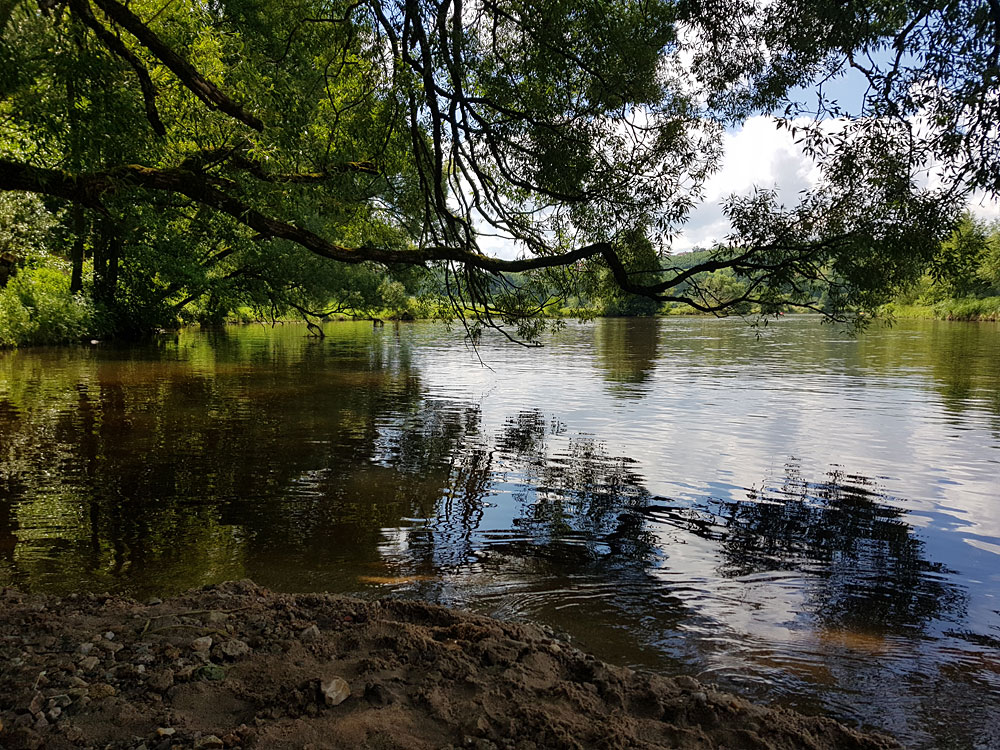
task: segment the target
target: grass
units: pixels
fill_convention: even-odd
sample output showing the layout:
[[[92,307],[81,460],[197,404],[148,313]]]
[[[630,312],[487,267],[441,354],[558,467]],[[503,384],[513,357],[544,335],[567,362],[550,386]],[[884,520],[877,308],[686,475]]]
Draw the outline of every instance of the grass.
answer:
[[[891,304],[887,310],[898,319],[938,319],[960,321],[1000,321],[1000,297],[986,297],[984,298],[965,298],[944,300],[934,304],[915,305]]]

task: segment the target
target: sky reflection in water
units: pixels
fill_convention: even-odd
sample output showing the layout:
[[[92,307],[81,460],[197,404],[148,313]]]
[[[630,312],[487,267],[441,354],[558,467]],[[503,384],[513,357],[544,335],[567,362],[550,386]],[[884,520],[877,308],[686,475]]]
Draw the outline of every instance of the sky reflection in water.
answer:
[[[374,331],[367,325],[333,324],[325,341],[308,341],[299,327],[184,334],[149,347],[32,351],[0,355],[0,582],[48,590],[113,589],[144,596],[246,575],[274,588],[417,596],[506,616],[538,619],[570,633],[580,645],[618,663],[705,675],[760,697],[888,729],[915,747],[1000,747],[1000,602],[1000,330],[995,326],[913,323],[851,339],[811,319],[796,318],[756,334],[736,320],[601,321],[556,333],[541,351],[486,345],[483,368],[455,334],[424,323]]]

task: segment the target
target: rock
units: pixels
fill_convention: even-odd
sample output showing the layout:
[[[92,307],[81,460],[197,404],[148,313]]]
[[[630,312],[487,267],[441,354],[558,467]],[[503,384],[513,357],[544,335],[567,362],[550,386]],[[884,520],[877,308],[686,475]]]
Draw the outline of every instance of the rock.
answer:
[[[95,683],[89,687],[89,696],[95,700],[99,700],[111,697],[115,695],[116,691],[114,687],[106,683]]]
[[[692,696],[692,698],[696,703],[703,704],[707,703],[707,695],[704,691],[695,692]]]
[[[205,652],[209,650],[213,642],[212,638],[209,636],[204,636],[194,639],[191,643],[191,649],[197,652]]]
[[[225,671],[221,666],[214,664],[206,664],[194,671],[194,675],[197,679],[201,679],[215,681],[220,681],[225,679]]]
[[[331,706],[335,706],[345,701],[350,696],[350,688],[347,682],[343,679],[339,677],[333,677],[321,680],[320,687],[325,704]]]
[[[77,688],[72,688],[67,692],[70,698],[78,700],[85,697],[89,696],[89,687],[75,687]]]
[[[157,736],[162,737],[168,737],[172,736],[176,733],[176,729],[169,727],[159,727],[156,731]]]
[[[84,642],[77,648],[77,652],[85,656],[90,654],[94,647],[94,642]]]
[[[194,660],[198,662],[198,664],[209,664],[212,660],[212,656],[210,651],[194,651],[193,656]],[[216,647],[216,653],[218,657],[218,647]]]
[[[111,631],[107,631],[103,634],[103,638],[108,641],[113,641],[115,637],[115,634]]]
[[[675,678],[675,683],[681,688],[687,690],[698,690],[701,686],[699,682],[693,678],[687,675],[682,675]]]
[[[41,693],[36,692],[31,701],[28,707],[28,709],[32,715],[36,715],[40,713],[44,705],[44,699]]]
[[[49,710],[48,714],[48,718],[53,721],[57,720],[60,716],[62,714],[62,710],[59,706],[55,706]]]
[[[230,640],[220,644],[219,649],[226,658],[234,660],[246,656],[250,653],[250,647],[243,640]]]
[[[161,598],[154,597],[146,600],[145,604],[148,606],[155,606],[163,603]]]
[[[65,729],[65,735],[67,740],[74,743],[79,742],[83,737],[83,731],[78,727],[74,726],[70,726]]]
[[[161,669],[151,674],[147,681],[147,685],[152,689],[161,692],[165,691],[171,687],[174,683],[174,673],[169,669]]]
[[[218,624],[228,620],[228,614],[218,611],[210,611],[204,618],[205,622],[211,624]]]
[[[5,747],[15,750],[37,750],[43,746],[43,741],[41,736],[33,730],[25,727],[21,727],[14,730],[6,740]]]
[[[558,655],[558,654],[562,653],[562,648],[556,643],[551,643],[548,647],[549,652],[554,655]]]
[[[68,683],[69,686],[74,688],[85,687],[89,684],[84,680],[79,677],[74,675],[69,678]]]
[[[300,632],[299,636],[300,640],[307,642],[317,640],[321,634],[319,628],[314,623]]]
[[[104,650],[112,653],[116,653],[124,648],[123,644],[119,642],[107,641],[103,641],[98,644]]]
[[[80,668],[86,671],[90,671],[96,668],[100,664],[100,659],[95,656],[89,656],[80,660],[79,665]]]
[[[223,741],[218,737],[214,735],[208,735],[196,741],[194,745],[194,750],[213,750],[224,747]]]

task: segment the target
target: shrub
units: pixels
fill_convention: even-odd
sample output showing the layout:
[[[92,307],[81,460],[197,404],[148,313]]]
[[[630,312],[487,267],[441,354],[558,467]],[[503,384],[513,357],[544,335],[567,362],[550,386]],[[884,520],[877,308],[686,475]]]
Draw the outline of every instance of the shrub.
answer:
[[[12,347],[25,345],[65,343],[87,337],[93,326],[93,307],[84,296],[71,294],[69,275],[53,267],[23,268],[0,292],[0,346]]]

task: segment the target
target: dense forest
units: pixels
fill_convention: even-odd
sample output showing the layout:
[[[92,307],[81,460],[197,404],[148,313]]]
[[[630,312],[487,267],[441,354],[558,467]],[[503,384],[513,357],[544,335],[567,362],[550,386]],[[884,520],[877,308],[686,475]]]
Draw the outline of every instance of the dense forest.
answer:
[[[896,301],[923,304],[995,293],[995,231],[960,221],[971,195],[997,195],[999,17],[990,3],[882,3],[872,7],[834,2],[673,2],[508,0],[393,2],[226,0],[211,3],[98,0],[0,0],[0,345],[139,336],[187,322],[336,316],[460,317],[473,332],[489,325],[530,340],[550,316],[646,314],[687,311],[719,314],[813,310],[839,321],[862,324]],[[673,255],[670,248],[722,163],[724,133],[761,114],[792,133],[821,176],[789,206],[771,189],[724,197],[718,207],[732,228],[724,242],[703,251]],[[860,82],[861,102],[849,109],[825,92],[848,75]],[[502,257],[490,252],[500,242],[513,249]]]
[[[210,278],[199,295],[143,273],[125,262],[119,283],[125,292],[109,306],[95,285],[94,259],[88,251],[78,289],[74,290],[64,212],[36,197],[0,193],[0,346],[62,343],[114,335],[130,329],[134,336],[188,324],[216,325],[237,322],[315,319],[305,307],[261,284],[246,283],[241,274]],[[951,237],[941,244],[921,275],[878,312],[884,317],[934,317],[962,320],[1000,320],[1000,229],[965,214]],[[331,267],[341,272],[314,279],[312,288],[295,290],[318,299],[326,317],[373,318],[382,320],[453,319],[456,315],[443,271],[420,273],[409,267],[390,269],[373,265]],[[545,318],[708,314],[682,302],[664,303],[620,290],[605,274],[577,274],[572,286],[534,284],[539,316]],[[728,267],[713,271],[701,271],[677,290],[723,308],[715,313],[755,316],[802,311],[829,313],[831,308],[826,286],[813,282],[809,295],[797,304],[777,303],[768,307],[742,300],[751,281]],[[712,248],[674,255],[654,256],[648,248],[649,262],[675,273],[698,267],[714,257]],[[530,286],[521,274],[508,274],[508,283]]]

